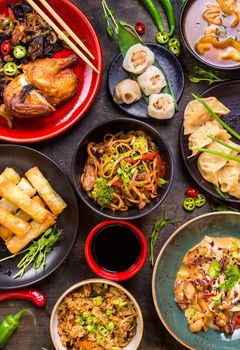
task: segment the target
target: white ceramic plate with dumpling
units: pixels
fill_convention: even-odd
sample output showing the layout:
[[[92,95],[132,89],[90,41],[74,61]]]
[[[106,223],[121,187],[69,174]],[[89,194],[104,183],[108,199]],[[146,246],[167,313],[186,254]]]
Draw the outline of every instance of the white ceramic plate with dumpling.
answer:
[[[120,82],[126,79],[131,79],[130,73],[125,70],[122,63],[128,65],[128,62],[124,62],[122,55],[118,54],[111,63],[108,75],[108,85],[111,96],[117,105],[131,116],[141,118],[149,118],[148,111],[148,105],[145,99],[139,94],[141,93],[137,83],[129,82],[119,87]],[[177,102],[182,94],[184,86],[184,76],[182,68],[177,58],[166,48],[157,44],[149,43],[147,46],[154,54],[157,61],[168,77]],[[164,76],[160,76],[159,83],[154,85],[156,87],[151,86],[151,80],[157,73],[153,70],[159,70],[156,66],[145,67],[142,71],[135,73],[142,75],[138,78],[142,89],[146,95],[152,95],[157,94],[160,88],[161,94],[166,93],[164,80],[165,80]],[[130,99],[126,101],[121,100],[124,93]],[[172,112],[171,104],[170,103],[169,118]],[[167,116],[160,119],[169,119]],[[151,57],[149,55],[149,61],[151,61]],[[153,116],[156,111],[152,111]],[[136,101],[129,104],[127,103],[133,101]],[[117,84],[117,97],[116,94],[116,89]],[[165,100],[167,97],[162,96]],[[130,94],[127,93],[129,89]],[[128,83],[132,86],[129,87]]]
[[[235,80],[223,83],[215,86],[209,89],[202,94],[202,97],[215,97],[231,111],[221,117],[231,128],[235,130],[239,133],[240,131],[240,124],[239,120],[240,110],[240,102],[239,98],[240,92],[240,81]],[[216,191],[213,184],[205,180],[200,173],[198,169],[197,163],[198,155],[194,156],[190,158],[191,152],[189,149],[189,135],[184,135],[184,128],[182,124],[180,139],[180,143],[182,155],[186,166],[188,171],[196,183],[200,187],[205,191],[214,197],[225,201],[234,204],[240,204],[240,200],[234,197],[222,198]],[[230,140],[238,144],[239,142],[233,136]],[[212,163],[213,167],[216,163]]]

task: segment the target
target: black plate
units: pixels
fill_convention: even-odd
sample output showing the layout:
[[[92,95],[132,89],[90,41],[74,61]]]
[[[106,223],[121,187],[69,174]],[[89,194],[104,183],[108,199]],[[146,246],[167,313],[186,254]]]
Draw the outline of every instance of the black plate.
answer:
[[[7,167],[13,167],[20,175],[24,175],[27,170],[34,166],[38,166],[57,192],[64,198],[68,206],[59,217],[57,220],[57,227],[63,229],[64,233],[59,240],[52,252],[47,255],[47,266],[43,269],[39,270],[30,269],[21,277],[15,279],[11,278],[19,271],[16,267],[18,263],[23,255],[14,258],[0,263],[0,289],[9,289],[27,286],[37,282],[43,279],[49,275],[63,262],[70,252],[76,237],[78,230],[78,226],[79,216],[76,196],[70,183],[67,177],[56,163],[38,151],[23,146],[13,145],[0,145],[0,173]],[[3,258],[9,255],[4,243],[0,238],[0,257]]]
[[[184,74],[181,66],[178,60],[169,50],[162,46],[157,44],[152,43],[148,43],[147,46],[154,52],[156,59],[167,75],[172,87],[177,101],[179,100],[182,94],[184,87]],[[111,96],[113,97],[114,95],[115,86],[121,81],[130,77],[129,73],[123,69],[123,58],[120,52],[114,59],[111,64],[109,69],[108,78],[108,85]],[[149,118],[147,111],[147,103],[142,97],[141,100],[130,105],[124,104],[118,106],[123,110],[133,117],[144,118]]]
[[[230,126],[239,133],[240,131],[240,124],[239,120],[240,108],[240,80],[235,80],[237,81],[232,81],[223,83],[210,88],[202,94],[202,97],[208,97],[212,96],[216,97],[225,105],[230,109],[230,113],[221,118]],[[196,183],[204,190],[208,193],[215,197],[219,199],[224,199],[219,196],[215,190],[213,185],[205,180],[203,178],[198,170],[197,165],[197,157],[199,156],[188,158],[191,154],[188,147],[188,135],[184,135],[183,123],[182,126],[180,136],[180,142],[181,150],[184,162],[190,174]],[[226,202],[233,203],[240,203],[240,200],[232,198],[225,199]],[[232,136],[232,140],[237,143],[239,142]]]

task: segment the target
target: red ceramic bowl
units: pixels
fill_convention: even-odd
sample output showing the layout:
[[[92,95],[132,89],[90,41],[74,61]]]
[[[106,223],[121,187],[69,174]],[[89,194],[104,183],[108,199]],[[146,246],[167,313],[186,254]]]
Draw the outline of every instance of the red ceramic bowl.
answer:
[[[141,230],[139,230],[136,226],[131,223],[125,221],[119,220],[108,220],[102,222],[93,228],[87,238],[85,245],[85,254],[88,264],[94,273],[95,272],[100,277],[115,281],[119,281],[126,280],[132,277],[138,273],[141,269],[146,261],[147,255],[147,243],[144,235]],[[108,271],[101,267],[96,261],[93,256],[92,251],[92,247],[93,241],[97,233],[103,229],[109,226],[114,226],[116,225],[124,226],[134,232],[137,237],[138,237],[140,245],[140,253],[135,264],[126,270],[121,272],[114,272]]]
[[[96,96],[101,83],[102,71],[102,54],[99,40],[94,29],[89,21],[76,5],[69,0],[48,0],[48,2],[66,23],[85,44],[96,58],[93,63],[99,71],[99,75],[90,68],[79,58],[78,63],[73,69],[78,78],[78,89],[76,95],[62,106],[58,107],[56,111],[47,117],[20,119],[15,118],[13,123],[14,127],[9,129],[4,119],[0,117],[0,140],[17,143],[32,143],[47,140],[65,132],[82,118],[90,107]],[[64,49],[54,56],[56,57],[66,57],[74,51]],[[7,0],[0,0],[0,14],[6,12]],[[18,3],[20,0],[10,0],[7,2]],[[36,0],[37,4],[42,7],[40,2]],[[44,9],[53,20],[55,19]]]

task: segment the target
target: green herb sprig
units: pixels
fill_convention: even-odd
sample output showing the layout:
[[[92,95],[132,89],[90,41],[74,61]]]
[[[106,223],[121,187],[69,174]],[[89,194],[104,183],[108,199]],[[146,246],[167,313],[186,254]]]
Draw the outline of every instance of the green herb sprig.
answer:
[[[228,80],[230,79],[223,79],[219,77],[219,71],[215,70],[207,70],[197,65],[195,65],[193,70],[194,70],[193,74],[188,75],[188,80],[193,83],[198,83],[202,81],[207,81],[209,85],[216,83],[223,82]]]
[[[55,225],[53,228],[46,230],[39,240],[33,242],[29,247],[22,251],[14,255],[9,256],[0,260],[0,262],[13,258],[24,253],[27,253],[20,261],[16,267],[21,270],[17,274],[13,276],[13,279],[23,276],[27,269],[31,265],[36,270],[43,268],[47,265],[47,254],[51,252],[54,246],[59,239],[59,237],[63,234],[63,230],[57,229]]]
[[[150,259],[149,259],[152,266],[153,268],[154,264],[154,249],[156,242],[157,239],[161,231],[168,225],[176,225],[179,223],[174,221],[164,216],[166,215],[164,214],[163,213],[163,217],[155,222],[153,226],[153,228],[150,239]]]
[[[212,206],[212,210],[215,211],[220,211],[218,212],[225,211],[232,211],[237,212],[239,211],[235,208],[229,205],[223,203],[219,200],[218,199],[214,198],[214,202],[215,202]],[[216,188],[222,192],[218,187]],[[226,195],[225,192],[224,195]],[[225,197],[224,199],[226,199]],[[229,196],[228,197],[229,199]]]

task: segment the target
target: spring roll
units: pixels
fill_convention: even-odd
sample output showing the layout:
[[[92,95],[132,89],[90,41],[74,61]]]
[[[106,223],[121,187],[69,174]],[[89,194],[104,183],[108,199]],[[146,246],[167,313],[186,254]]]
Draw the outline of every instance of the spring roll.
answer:
[[[9,168],[7,167],[0,176],[2,178],[7,178],[11,181],[16,184],[20,181],[20,177],[18,173],[12,168]]]
[[[56,221],[56,217],[49,213],[44,222],[40,224],[34,221],[30,222],[31,228],[26,235],[22,238],[19,237],[15,235],[11,239],[6,242],[6,245],[8,249],[12,254],[16,254],[17,253],[27,246],[32,240],[37,238],[39,236],[50,227],[54,225]]]
[[[20,182],[17,185],[17,187],[27,194],[28,196],[32,197],[36,192],[36,191],[32,186],[25,178],[21,178]],[[14,214],[17,212],[18,208],[19,207],[10,201],[4,198],[3,197],[0,201],[0,207],[1,207],[9,211],[10,213]]]
[[[38,167],[33,167],[25,173],[26,177],[37,191],[40,196],[45,202],[52,212],[53,213],[57,216],[62,212],[67,205],[64,201],[56,192],[51,186],[47,180],[41,172]]]
[[[0,225],[0,237],[5,241],[9,240],[13,235],[13,232],[11,231],[6,227],[2,225]],[[15,215],[15,217],[17,217],[27,222],[31,221],[31,217],[25,212],[21,210],[19,210]],[[32,200],[37,202],[43,206],[44,208],[45,206],[45,204],[40,197],[36,195],[37,196],[32,197]]]
[[[26,222],[16,217],[12,214],[6,210],[2,208],[0,208],[0,224],[4,225],[6,227],[11,231],[18,236],[23,237],[30,229],[31,228],[29,224]]]
[[[39,223],[41,223],[45,220],[49,213],[49,211],[44,208],[39,204],[35,202],[22,190],[15,185],[10,181],[7,179],[0,179],[0,195],[13,203],[30,215],[32,219]]]

